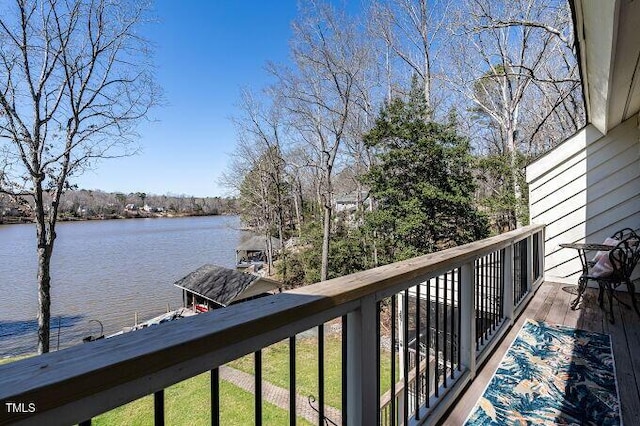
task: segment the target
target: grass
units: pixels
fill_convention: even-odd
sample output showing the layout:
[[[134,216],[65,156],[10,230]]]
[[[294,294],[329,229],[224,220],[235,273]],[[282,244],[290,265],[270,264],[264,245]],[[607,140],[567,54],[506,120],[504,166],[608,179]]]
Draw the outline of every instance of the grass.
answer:
[[[210,389],[209,374],[205,373],[177,384],[165,390],[165,424],[180,424],[201,425],[210,424]],[[253,423],[254,401],[253,395],[221,379],[220,388],[221,424],[235,426]],[[304,396],[313,395],[317,398],[318,359],[316,338],[297,339],[296,348],[296,379],[297,393]],[[338,333],[325,336],[325,403],[336,408],[341,409],[341,337]],[[104,414],[94,419],[93,423],[97,425],[115,425],[124,424],[136,426],[153,425],[153,396],[150,395]],[[286,389],[289,385],[289,345],[287,340],[263,349],[263,380]],[[263,406],[263,424],[268,425],[288,424],[288,412],[264,401]],[[390,385],[390,353],[381,351],[381,394],[388,390]],[[248,355],[229,364],[233,368],[253,374],[254,362],[254,355]],[[312,424],[298,417],[298,424],[304,425]]]
[[[205,373],[186,380],[170,387],[165,390],[165,418],[166,424],[210,425],[210,374]],[[220,387],[221,425],[242,425],[254,423],[254,399],[253,394],[221,379]],[[318,343],[316,337],[298,339],[296,343],[296,390],[299,395],[318,397]],[[342,385],[341,336],[338,332],[325,335],[324,367],[325,377],[325,403],[338,409],[342,406]],[[119,425],[124,424],[138,426],[153,424],[153,395],[149,395],[94,418],[93,425]],[[289,344],[286,340],[263,349],[263,380],[285,389],[289,388]],[[288,424],[288,412],[264,401],[263,406],[263,424],[268,425]],[[390,388],[390,352],[380,351],[381,363],[380,381],[381,395]],[[229,366],[253,375],[254,363],[254,355],[248,355],[230,363]],[[17,360],[18,358],[0,359],[0,364]],[[312,424],[298,417],[298,424],[304,425]]]
[[[171,386],[165,390],[165,423],[171,425],[210,425],[210,373],[204,373]],[[254,395],[224,380],[220,380],[220,387],[221,425],[240,426],[254,423]],[[142,426],[154,424],[153,413],[153,395],[149,395],[91,419],[94,425],[121,425]],[[280,425],[289,423],[289,415],[287,411],[263,401],[263,425]],[[26,355],[0,359],[0,365],[16,361],[34,355]],[[297,424],[306,426],[313,424],[298,416]]]
[[[210,425],[210,373],[204,373],[165,389],[165,423],[169,425]],[[221,414],[220,423],[224,425],[241,426],[254,423],[254,399],[253,395],[221,379],[220,384],[220,398]],[[94,418],[91,424],[100,425],[121,425],[140,426],[153,425],[153,395],[149,395]],[[288,412],[269,403],[263,401],[263,425],[280,425],[289,423]],[[297,424],[308,425],[312,424],[299,417]]]
[[[318,396],[318,351],[317,338],[303,338],[296,341],[296,392],[303,396],[313,395],[317,400]],[[325,403],[340,410],[342,403],[342,384],[341,337],[339,333],[325,335],[324,369],[325,377]],[[262,354],[262,368],[263,380],[285,389],[289,389],[289,342],[285,340],[263,349]],[[390,352],[381,351],[381,365],[380,382],[381,394],[385,393],[390,387]],[[229,363],[229,366],[253,375],[254,363],[254,358],[252,354]]]

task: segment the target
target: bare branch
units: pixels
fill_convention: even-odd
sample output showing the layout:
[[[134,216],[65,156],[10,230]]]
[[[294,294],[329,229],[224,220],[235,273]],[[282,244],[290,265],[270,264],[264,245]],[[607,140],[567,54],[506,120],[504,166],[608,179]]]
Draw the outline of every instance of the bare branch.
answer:
[[[158,100],[158,92],[151,76],[151,68],[147,54],[147,42],[136,34],[135,29],[144,19],[148,6],[141,1],[115,2],[108,0],[15,0],[14,5],[7,9],[13,16],[0,16],[0,153],[4,154],[0,193],[32,198],[37,230],[39,263],[38,278],[40,288],[39,351],[48,351],[49,297],[48,291],[50,278],[48,267],[53,248],[60,196],[70,186],[69,179],[102,159],[130,155],[135,125]]]

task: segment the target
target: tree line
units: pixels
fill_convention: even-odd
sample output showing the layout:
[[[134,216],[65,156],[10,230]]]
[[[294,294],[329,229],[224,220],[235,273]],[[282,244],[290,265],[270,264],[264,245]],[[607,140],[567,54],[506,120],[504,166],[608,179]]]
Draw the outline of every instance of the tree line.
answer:
[[[66,191],[60,198],[59,212],[60,220],[95,219],[110,219],[140,217],[169,216],[224,215],[237,214],[236,200],[232,198],[212,197],[197,197],[185,195],[157,195],[140,192],[133,193],[109,192],[98,190],[80,190]],[[33,221],[33,207],[25,208],[23,202],[16,202],[6,195],[0,194],[0,223],[14,223],[28,221]],[[45,194],[45,200],[50,195]]]
[[[224,177],[225,184],[236,191],[243,220],[264,235],[297,242],[284,250],[275,266],[289,286],[318,281],[467,242],[516,227],[529,221],[524,165],[580,129],[585,121],[570,9],[566,1],[518,0],[371,0],[356,13],[320,0],[302,1],[292,27],[289,64],[267,63],[266,72],[272,77],[270,85],[242,90],[239,102],[240,112],[235,118],[237,143],[233,162]]]

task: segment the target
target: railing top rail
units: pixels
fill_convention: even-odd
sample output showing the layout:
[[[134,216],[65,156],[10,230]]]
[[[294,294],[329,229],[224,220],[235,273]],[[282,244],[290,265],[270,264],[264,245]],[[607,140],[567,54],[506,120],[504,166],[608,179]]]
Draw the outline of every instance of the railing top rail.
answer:
[[[138,389],[126,396],[114,397],[100,407],[94,403],[91,409],[97,413],[158,390],[246,354],[329,319],[328,313],[338,316],[357,308],[362,298],[374,296],[404,282],[410,282],[438,271],[452,269],[525,238],[541,230],[543,226],[533,225],[483,240],[304,287],[265,298],[257,299],[206,314],[129,333],[111,339],[98,341],[0,366],[0,402],[17,401],[31,402],[37,399],[37,411],[34,415],[91,398],[101,394],[122,395],[116,391],[124,385]],[[0,417],[0,424],[25,419],[25,412],[13,419]]]

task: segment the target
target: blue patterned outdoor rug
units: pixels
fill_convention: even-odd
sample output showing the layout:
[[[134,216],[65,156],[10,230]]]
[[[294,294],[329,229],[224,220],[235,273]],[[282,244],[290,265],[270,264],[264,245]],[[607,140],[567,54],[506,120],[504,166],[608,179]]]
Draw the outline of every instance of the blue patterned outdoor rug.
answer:
[[[621,421],[613,355],[609,335],[548,324],[528,319],[505,355],[493,377],[467,420],[466,425],[621,425]]]

